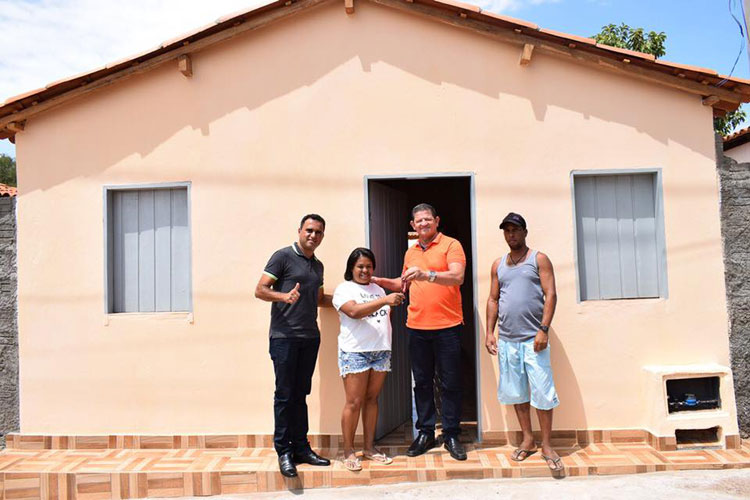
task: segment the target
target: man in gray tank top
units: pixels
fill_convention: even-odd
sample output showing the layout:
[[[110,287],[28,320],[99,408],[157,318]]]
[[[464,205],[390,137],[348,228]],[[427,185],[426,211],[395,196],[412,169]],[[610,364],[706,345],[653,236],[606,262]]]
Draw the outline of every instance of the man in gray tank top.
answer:
[[[500,225],[511,252],[493,262],[491,270],[491,287],[486,309],[486,348],[491,355],[498,355],[500,374],[498,397],[501,404],[513,404],[523,435],[523,441],[510,457],[516,461],[523,461],[537,450],[532,431],[530,412],[531,405],[536,409],[542,436],[542,456],[551,470],[557,474],[564,469],[561,459],[551,446],[551,436],[553,409],[559,405],[552,374],[548,338],[549,327],[553,317],[557,300],[553,267],[549,258],[545,254],[529,248],[526,244],[527,229],[524,217],[512,212],[505,217]],[[499,339],[494,336],[497,323]]]

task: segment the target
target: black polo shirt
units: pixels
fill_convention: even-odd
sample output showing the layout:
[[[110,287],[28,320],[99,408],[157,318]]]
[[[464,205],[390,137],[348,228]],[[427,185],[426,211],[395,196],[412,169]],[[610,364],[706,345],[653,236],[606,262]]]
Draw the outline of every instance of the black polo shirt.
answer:
[[[309,259],[304,255],[296,243],[277,251],[272,255],[265,268],[264,273],[275,280],[272,286],[273,290],[284,293],[289,293],[298,282],[300,297],[293,305],[282,302],[272,302],[271,309],[270,338],[319,338],[320,334],[317,323],[319,290],[323,285],[324,266],[314,255]]]

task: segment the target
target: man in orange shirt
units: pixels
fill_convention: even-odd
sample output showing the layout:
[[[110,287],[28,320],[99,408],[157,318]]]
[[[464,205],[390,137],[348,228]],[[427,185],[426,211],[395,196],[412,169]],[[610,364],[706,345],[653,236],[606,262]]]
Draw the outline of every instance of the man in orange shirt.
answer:
[[[407,250],[404,260],[403,272],[400,278],[372,278],[373,282],[385,288],[395,291],[409,288],[410,300],[407,319],[411,365],[415,384],[414,390],[419,434],[407,451],[408,456],[418,456],[435,446],[436,409],[434,399],[434,375],[437,368],[441,386],[444,446],[455,460],[467,460],[466,452],[459,440],[461,408],[460,336],[463,322],[460,287],[463,283],[466,259],[460,242],[437,231],[440,220],[434,207],[424,203],[413,207],[411,225],[418,235],[418,243]]]

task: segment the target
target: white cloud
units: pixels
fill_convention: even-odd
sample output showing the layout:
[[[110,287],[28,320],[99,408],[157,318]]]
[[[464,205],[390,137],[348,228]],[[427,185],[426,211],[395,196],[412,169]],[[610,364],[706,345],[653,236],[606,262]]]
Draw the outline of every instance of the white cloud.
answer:
[[[120,0],[0,0],[0,31],[3,35],[3,49],[0,53],[0,100],[30,90],[41,87],[55,80],[94,69],[107,63],[156,46],[163,41],[209,23],[222,16],[235,11],[247,9],[264,2],[260,0]]]
[[[0,104],[9,97],[45,86],[53,81],[91,70],[135,53],[155,47],[161,42],[210,23],[222,16],[262,4],[268,0],[0,0],[0,31],[3,35],[3,48],[0,52]],[[15,148],[8,140],[0,141],[0,153],[15,156]]]

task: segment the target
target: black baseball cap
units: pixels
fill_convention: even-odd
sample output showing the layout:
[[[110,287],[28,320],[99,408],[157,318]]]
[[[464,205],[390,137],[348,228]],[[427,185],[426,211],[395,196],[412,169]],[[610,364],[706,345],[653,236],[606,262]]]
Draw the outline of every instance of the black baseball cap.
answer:
[[[519,214],[510,212],[504,218],[499,226],[500,229],[503,229],[506,224],[513,224],[520,227],[525,230],[527,229],[526,222],[524,218]]]

